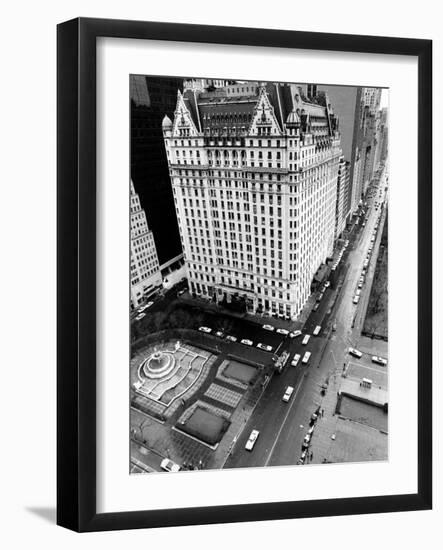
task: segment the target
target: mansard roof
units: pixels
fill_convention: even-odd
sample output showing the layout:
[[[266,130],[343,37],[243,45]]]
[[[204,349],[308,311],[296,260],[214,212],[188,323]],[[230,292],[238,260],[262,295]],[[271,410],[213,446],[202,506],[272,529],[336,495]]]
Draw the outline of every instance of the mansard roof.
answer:
[[[261,94],[253,93],[246,95],[229,95],[223,93],[223,89],[217,90],[213,94],[208,92],[202,93],[197,90],[188,89],[183,94],[184,103],[196,127],[200,132],[211,131],[223,131],[226,127],[231,131],[238,131],[247,130],[251,124],[256,106]],[[303,115],[304,119],[312,117],[319,118],[327,118],[327,111],[322,97],[319,101],[307,99],[298,85],[290,84],[266,83],[264,87],[269,101],[273,108],[275,117],[279,126],[282,130],[289,118],[289,122]]]

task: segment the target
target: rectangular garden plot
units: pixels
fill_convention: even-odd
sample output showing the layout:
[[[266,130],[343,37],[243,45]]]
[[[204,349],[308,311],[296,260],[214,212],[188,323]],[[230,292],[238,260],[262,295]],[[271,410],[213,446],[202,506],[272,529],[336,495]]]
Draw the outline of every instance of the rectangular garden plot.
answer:
[[[250,384],[254,379],[257,375],[257,370],[255,367],[242,363],[235,361],[230,360],[227,366],[223,372],[224,377],[230,378],[241,382],[245,384]]]
[[[179,426],[181,430],[196,438],[209,444],[210,445],[214,445],[220,441],[231,423],[224,418],[198,405],[183,425]]]

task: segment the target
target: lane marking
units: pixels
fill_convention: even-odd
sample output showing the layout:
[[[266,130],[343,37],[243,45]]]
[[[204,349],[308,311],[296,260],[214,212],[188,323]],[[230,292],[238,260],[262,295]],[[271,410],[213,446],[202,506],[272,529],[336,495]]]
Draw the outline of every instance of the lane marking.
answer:
[[[305,376],[303,375],[301,380],[300,381],[292,400],[292,402],[286,414],[279,430],[276,438],[265,463],[264,466],[268,466],[269,463],[272,457],[274,450],[282,431],[287,420],[288,416],[291,411],[293,406],[296,401],[296,398],[300,388],[304,380]]]

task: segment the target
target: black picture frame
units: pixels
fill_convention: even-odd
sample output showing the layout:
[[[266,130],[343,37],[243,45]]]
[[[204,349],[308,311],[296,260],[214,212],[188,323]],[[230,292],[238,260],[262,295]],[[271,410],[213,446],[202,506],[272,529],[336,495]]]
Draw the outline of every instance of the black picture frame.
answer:
[[[59,24],[57,34],[57,119],[57,175],[58,185],[57,214],[57,317],[57,425],[57,524],[78,532],[295,518],[431,509],[432,503],[432,193],[432,42],[427,40],[241,28],[117,20],[79,18]],[[415,494],[272,503],[249,504],[182,509],[108,513],[99,514],[96,510],[96,229],[96,41],[98,37],[145,39],[238,45],[416,56],[418,60],[418,355],[418,488]]]

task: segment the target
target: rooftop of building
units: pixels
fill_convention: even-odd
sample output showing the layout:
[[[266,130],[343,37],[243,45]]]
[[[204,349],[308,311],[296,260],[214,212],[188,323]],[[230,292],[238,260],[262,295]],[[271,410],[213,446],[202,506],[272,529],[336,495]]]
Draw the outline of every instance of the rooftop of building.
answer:
[[[338,122],[328,106],[327,97],[324,92],[316,92],[314,97],[306,97],[301,86],[293,84],[267,83],[263,84],[251,82],[203,91],[196,89],[187,89],[183,94],[183,101],[186,108],[189,112],[196,127],[201,132],[222,131],[228,129],[232,131],[247,131],[257,109],[263,105],[262,94],[265,94],[280,130],[284,130],[286,124],[308,124],[328,126],[330,131],[338,129]]]

